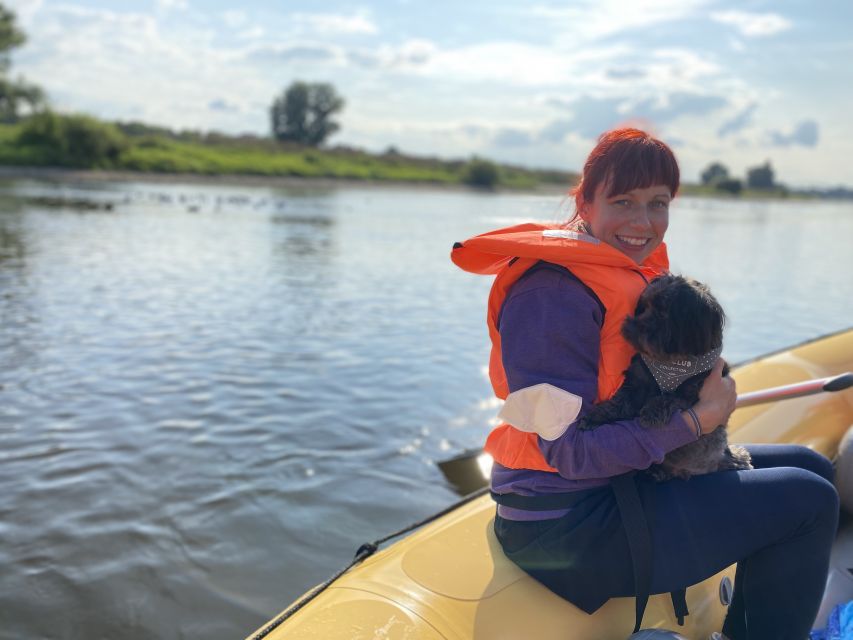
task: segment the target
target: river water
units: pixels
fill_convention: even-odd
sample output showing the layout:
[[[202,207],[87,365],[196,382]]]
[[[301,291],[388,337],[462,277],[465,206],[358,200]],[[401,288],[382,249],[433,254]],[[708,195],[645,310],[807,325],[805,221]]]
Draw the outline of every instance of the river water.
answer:
[[[488,194],[401,188],[244,187],[223,184],[51,183],[16,181],[0,187],[0,638],[240,638],[349,561],[359,546],[438,510],[457,498],[434,464],[465,448],[480,445],[496,410],[485,375],[488,346],[483,318],[489,281],[456,270],[447,257],[453,242],[496,227],[532,219],[556,221],[566,214],[559,195]],[[853,315],[853,202],[750,202],[681,198],[673,204],[668,238],[673,269],[709,283],[729,315],[724,356],[734,362],[849,326]],[[44,197],[110,202],[112,210],[83,210],[44,205]]]

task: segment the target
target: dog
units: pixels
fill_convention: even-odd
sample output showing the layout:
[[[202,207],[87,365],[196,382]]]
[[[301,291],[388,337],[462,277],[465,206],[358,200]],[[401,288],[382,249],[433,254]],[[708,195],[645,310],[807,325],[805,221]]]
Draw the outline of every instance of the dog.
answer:
[[[666,423],[675,411],[684,411],[698,402],[700,389],[721,350],[725,316],[721,306],[705,285],[692,279],[675,275],[665,275],[652,281],[640,296],[633,315],[626,319],[621,329],[622,335],[637,351],[625,373],[624,383],[612,398],[596,405],[579,423],[580,429],[593,429],[602,424],[638,417],[642,426],[651,429]],[[723,470],[743,470],[752,468],[750,455],[745,448],[728,444],[726,425],[719,425],[713,432],[703,435],[697,440],[668,453],[660,464],[653,465],[646,471],[655,481],[666,481],[674,478],[687,479],[692,476]],[[728,375],[727,363],[722,374]]]

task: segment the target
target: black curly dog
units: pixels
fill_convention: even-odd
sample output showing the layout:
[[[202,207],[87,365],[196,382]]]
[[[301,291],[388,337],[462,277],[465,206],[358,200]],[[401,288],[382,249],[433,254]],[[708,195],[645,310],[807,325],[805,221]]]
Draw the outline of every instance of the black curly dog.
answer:
[[[622,335],[637,350],[625,374],[624,383],[611,399],[596,405],[579,423],[580,429],[593,429],[602,424],[638,417],[642,426],[652,428],[665,424],[676,410],[684,410],[698,402],[701,385],[710,372],[700,373],[686,380],[672,392],[663,392],[640,357],[641,353],[654,360],[671,361],[681,356],[701,356],[721,346],[725,316],[721,307],[704,284],[682,276],[668,275],[653,280],[640,296],[633,316],[627,318],[622,327]],[[725,425],[720,425],[712,432],[667,454],[662,462],[651,466],[647,472],[657,481],[688,477],[716,471],[752,468],[750,454],[742,447],[728,444]],[[728,375],[728,364],[722,374]]]

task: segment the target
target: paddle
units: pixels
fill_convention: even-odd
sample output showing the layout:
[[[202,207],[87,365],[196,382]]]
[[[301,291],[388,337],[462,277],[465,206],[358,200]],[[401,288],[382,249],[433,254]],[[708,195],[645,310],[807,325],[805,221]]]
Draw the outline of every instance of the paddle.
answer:
[[[740,408],[787,399],[801,397],[826,392],[834,392],[853,387],[853,372],[848,372],[835,376],[815,379],[741,394],[737,397],[736,408]],[[480,449],[468,449],[454,457],[437,463],[443,475],[456,489],[461,494],[465,495],[483,487],[487,484],[491,462],[491,457]]]

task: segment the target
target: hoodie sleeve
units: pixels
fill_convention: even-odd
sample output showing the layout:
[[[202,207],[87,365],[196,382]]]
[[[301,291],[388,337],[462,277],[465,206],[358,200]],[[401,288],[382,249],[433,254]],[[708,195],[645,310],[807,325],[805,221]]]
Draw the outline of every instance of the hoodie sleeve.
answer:
[[[597,395],[600,333],[604,312],[595,296],[565,268],[540,262],[514,285],[505,302],[498,322],[501,339],[503,364],[511,393],[544,384],[551,385],[577,398],[579,409],[569,414],[571,422],[555,432],[553,424],[543,424],[539,430],[534,423],[526,429],[539,433],[540,448],[547,462],[564,477],[574,480],[612,477],[634,469],[644,469],[663,460],[665,454],[696,439],[694,431],[676,411],[666,425],[650,430],[643,428],[637,420],[625,420],[601,425],[593,430],[577,430],[577,420],[589,411]]]

